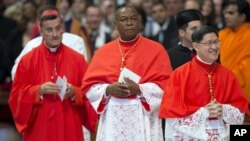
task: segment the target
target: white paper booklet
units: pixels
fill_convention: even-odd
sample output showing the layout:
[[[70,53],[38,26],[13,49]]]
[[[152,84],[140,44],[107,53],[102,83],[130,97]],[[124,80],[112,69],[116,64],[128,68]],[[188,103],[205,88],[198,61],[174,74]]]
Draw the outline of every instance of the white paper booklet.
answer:
[[[62,102],[64,98],[64,97],[66,93],[67,85],[67,79],[64,75],[62,79],[59,75],[57,78],[56,84],[59,88],[60,90],[58,94]]]
[[[120,74],[118,81],[119,82],[121,83],[124,82],[124,77],[127,77],[132,80],[136,83],[140,83],[139,82],[141,78],[140,76],[127,68],[123,68],[123,69]]]

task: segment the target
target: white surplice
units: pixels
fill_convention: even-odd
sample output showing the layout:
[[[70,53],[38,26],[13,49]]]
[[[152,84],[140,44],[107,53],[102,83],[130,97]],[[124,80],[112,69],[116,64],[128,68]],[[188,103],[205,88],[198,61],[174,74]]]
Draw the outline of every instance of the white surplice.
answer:
[[[141,103],[140,99],[128,99],[111,97],[107,98],[105,95],[106,89],[109,84],[96,84],[91,87],[87,93],[87,97],[97,112],[97,109],[102,99],[105,96],[107,103],[103,111],[99,112],[100,116],[96,140],[99,141],[163,141],[162,129],[161,125],[161,121],[158,117],[159,108],[163,94],[163,90],[157,85],[153,83],[145,83],[143,84],[139,84],[140,90],[141,88],[142,95],[150,106],[150,111],[146,111]]]
[[[242,113],[236,108],[228,104],[223,104],[223,115],[221,118],[215,119],[208,119],[209,115],[209,114],[208,110],[202,107],[193,114],[189,116],[182,118],[167,118],[166,120],[165,131],[165,140],[168,141],[191,141],[189,140],[196,141],[229,141],[229,133],[230,123],[231,125],[238,124],[243,124],[244,118],[244,113]]]

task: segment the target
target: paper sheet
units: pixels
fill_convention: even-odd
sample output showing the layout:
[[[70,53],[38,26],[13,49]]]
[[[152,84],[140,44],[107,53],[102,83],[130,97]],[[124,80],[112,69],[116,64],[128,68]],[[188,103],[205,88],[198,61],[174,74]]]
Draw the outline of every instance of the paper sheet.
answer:
[[[58,94],[62,102],[64,98],[64,97],[66,93],[67,85],[67,79],[64,75],[62,79],[59,75],[57,78],[56,84],[60,90]]]
[[[127,77],[132,80],[136,83],[140,83],[139,82],[141,78],[139,75],[133,72],[127,68],[123,68],[123,69],[120,74],[118,81],[118,82],[123,83],[124,81],[124,77]]]

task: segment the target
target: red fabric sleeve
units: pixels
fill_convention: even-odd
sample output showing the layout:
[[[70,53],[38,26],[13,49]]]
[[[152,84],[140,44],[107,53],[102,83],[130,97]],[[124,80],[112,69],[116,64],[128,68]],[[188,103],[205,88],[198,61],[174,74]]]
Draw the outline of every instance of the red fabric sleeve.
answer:
[[[28,124],[34,115],[36,114],[34,104],[38,104],[41,102],[37,100],[37,98],[39,94],[39,89],[40,85],[32,85],[28,84],[29,78],[31,77],[26,77],[33,72],[26,71],[28,66],[21,61],[18,68],[16,74],[15,79],[13,83],[11,92],[9,100],[9,105],[13,115],[16,126],[19,132],[22,133],[28,125]]]
[[[76,97],[74,103],[78,105],[82,105],[83,103],[82,96],[82,92],[80,87],[77,87],[72,85],[73,89],[74,87],[75,97]]]
[[[83,118],[82,121],[83,119],[83,124],[90,132],[95,133],[96,131],[97,124],[98,120],[98,116],[95,110],[90,103],[86,97],[84,97],[83,100],[83,105],[81,107],[81,113]]]

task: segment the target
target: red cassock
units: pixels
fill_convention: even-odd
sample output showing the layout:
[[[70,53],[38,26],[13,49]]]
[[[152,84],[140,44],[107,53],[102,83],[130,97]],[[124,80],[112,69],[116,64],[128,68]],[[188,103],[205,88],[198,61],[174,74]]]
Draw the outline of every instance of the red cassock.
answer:
[[[123,52],[127,52],[130,50],[130,52],[127,54],[126,59],[124,66],[140,76],[141,76],[139,83],[140,84],[149,82],[157,84],[160,88],[164,88],[172,70],[168,56],[166,52],[163,47],[159,44],[143,37],[139,35],[134,41],[126,43],[122,42],[118,39],[115,40],[98,49],[91,62],[84,78],[83,85],[83,90],[85,94],[92,85],[99,83],[107,83],[111,84],[112,83],[117,82],[120,74],[121,62],[122,56],[119,50],[119,43]],[[98,112],[102,111],[106,103],[102,101],[98,108]],[[141,101],[144,107],[149,112],[149,105],[145,102]],[[131,50],[129,49],[135,45],[137,45]],[[136,98],[132,96],[129,98]]]
[[[173,118],[184,117],[189,116],[198,110],[199,108],[204,107],[210,102],[211,98],[209,91],[209,83],[207,75],[204,70],[208,71],[211,70],[211,65],[207,65],[201,62],[195,57],[193,60],[185,64],[173,72],[168,82],[168,84],[165,88],[165,93],[161,104],[159,116],[161,118]],[[243,94],[238,81],[232,72],[227,69],[219,64],[216,64],[216,68],[212,74],[212,84],[214,93],[214,97],[219,103],[224,104],[230,104],[238,109],[242,112],[249,114],[247,101]],[[197,64],[203,68],[203,70],[197,66]]]
[[[87,69],[87,64],[82,55],[79,54],[63,44],[60,45],[55,53],[51,53],[47,47],[42,43],[38,48],[34,49],[23,57],[19,63],[13,84],[9,101],[9,103],[18,131],[23,134],[23,141],[83,141],[83,137],[82,124],[86,126],[90,131],[94,131],[97,120],[97,115],[96,113],[87,100],[82,97],[83,94],[80,88],[82,79]],[[66,76],[67,80],[74,88],[76,97],[75,102],[68,99],[61,100],[57,94],[51,95],[43,95],[43,100],[40,99],[39,92],[40,85],[46,82],[50,81],[55,83],[57,76],[61,77]]]

